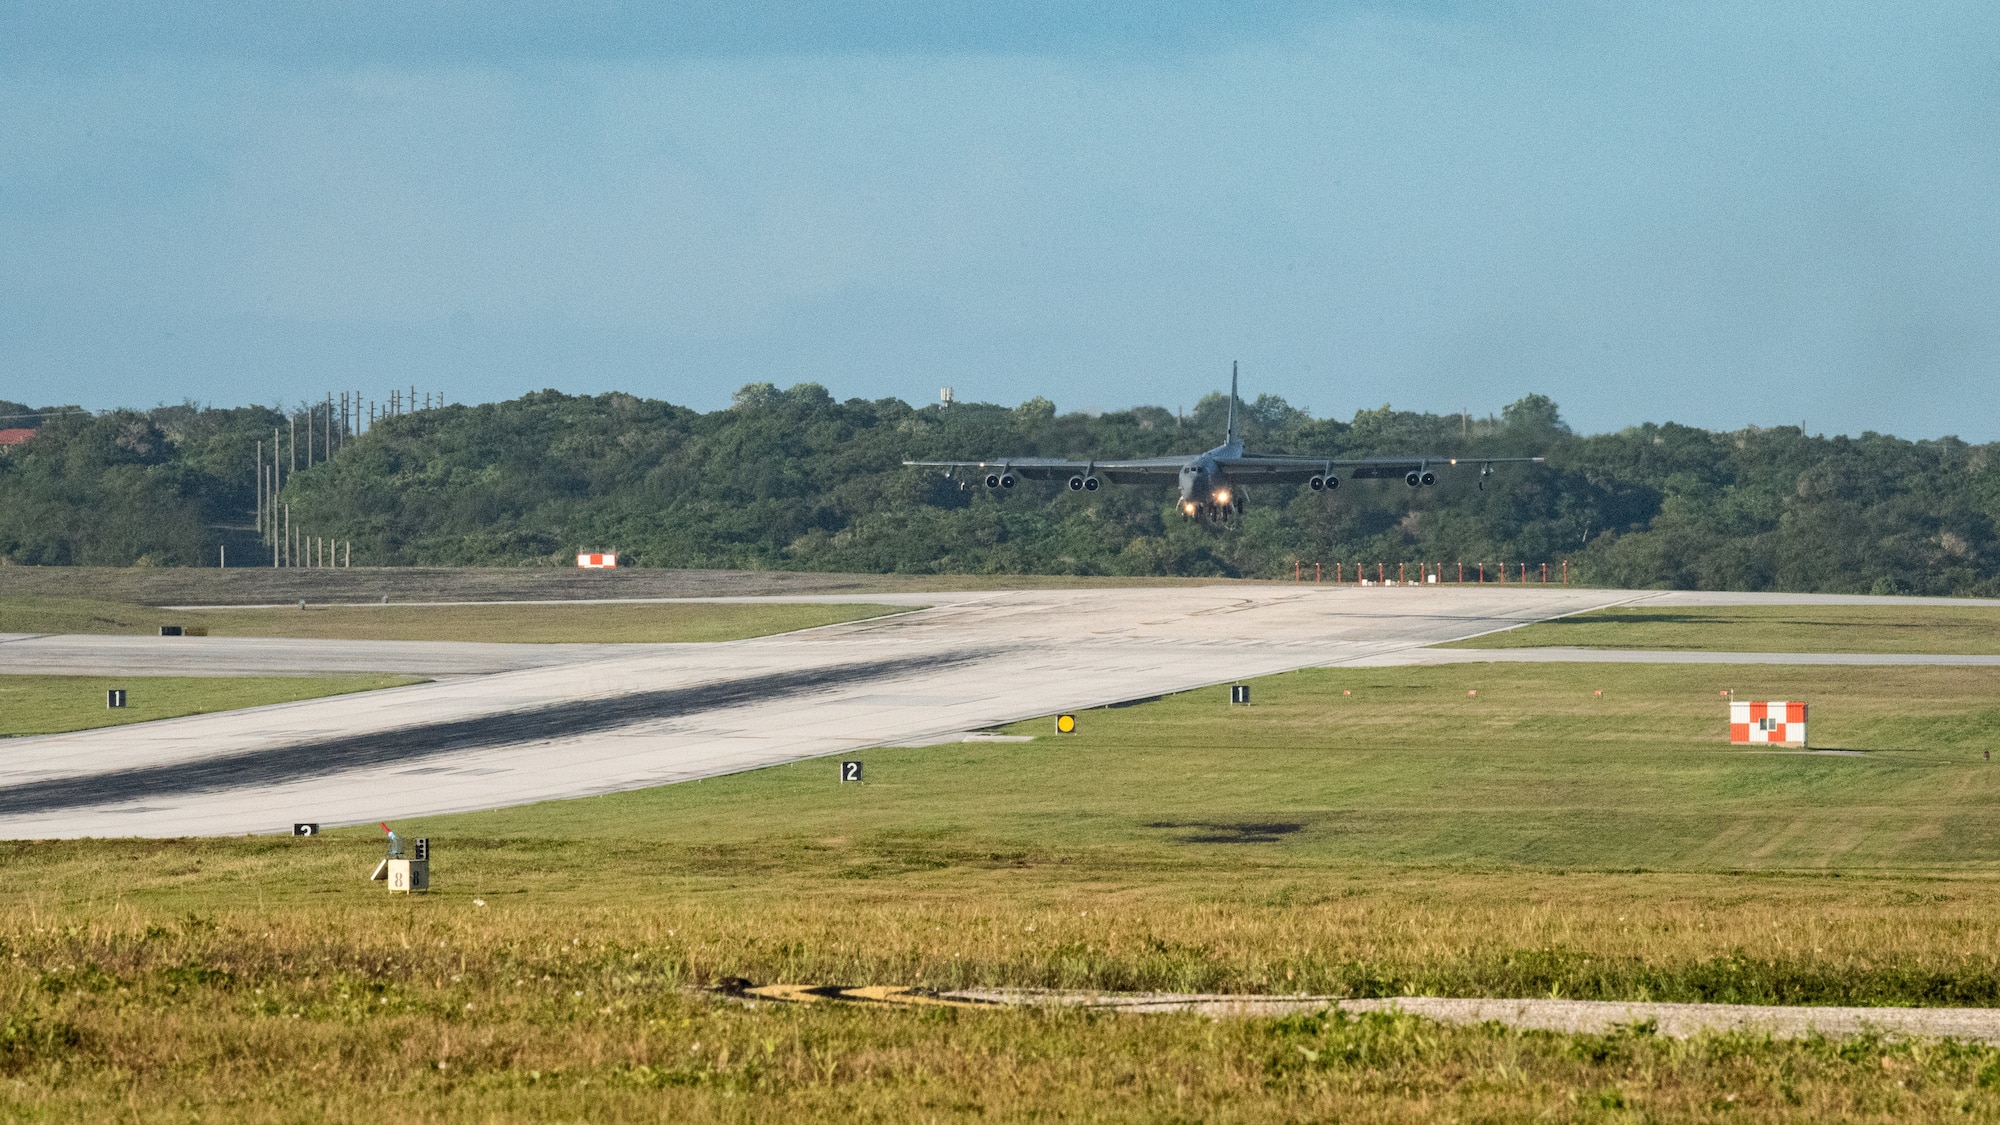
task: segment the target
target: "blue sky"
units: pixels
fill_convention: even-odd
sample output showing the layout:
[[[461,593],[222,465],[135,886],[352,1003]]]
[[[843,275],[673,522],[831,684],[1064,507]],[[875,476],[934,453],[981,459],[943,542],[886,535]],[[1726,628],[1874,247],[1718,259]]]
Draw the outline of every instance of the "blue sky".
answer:
[[[1811,431],[2000,437],[2000,9],[1979,4],[904,4],[900,5],[432,2],[0,4],[0,397],[103,407],[169,401],[290,402],[345,388],[373,396],[413,383],[473,402],[539,389],[624,390],[712,409],[745,381],[822,382],[839,397],[1053,399],[1064,409],[1191,404],[1242,360],[1247,392],[1275,392],[1324,416],[1378,405],[1485,413],[1532,391],[1552,395],[1584,431],[1669,419],[1715,428],[1804,422]]]

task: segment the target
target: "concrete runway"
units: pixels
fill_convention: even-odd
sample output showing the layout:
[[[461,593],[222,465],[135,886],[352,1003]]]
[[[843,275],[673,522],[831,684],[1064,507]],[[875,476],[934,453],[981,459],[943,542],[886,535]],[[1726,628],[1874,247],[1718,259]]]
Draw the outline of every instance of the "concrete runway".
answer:
[[[138,675],[338,670],[412,671],[455,678],[383,691],[0,743],[0,837],[223,834],[285,830],[294,820],[339,824],[486,808],[644,787],[887,744],[933,744],[995,724],[1310,666],[1344,663],[1631,599],[1629,592],[1510,586],[1430,589],[1237,586],[922,594],[932,609],[742,642],[692,645],[535,646],[74,636],[0,641],[0,672],[63,671]]]
[[[1306,667],[1532,659],[1993,664],[1993,658],[1828,657],[1824,654],[1617,653],[1600,650],[1425,650],[1423,646],[1607,605],[1825,602],[1806,596],[1673,594],[1512,586],[1372,588],[1276,585],[873,595],[861,600],[930,605],[906,614],[739,642],[689,645],[537,645],[127,637],[0,637],[0,672],[160,675],[391,671],[445,677],[429,684],[175,720],[0,742],[0,837],[226,834],[285,830],[294,820],[338,824],[479,809],[652,786],[883,745],[932,745],[992,725]]]

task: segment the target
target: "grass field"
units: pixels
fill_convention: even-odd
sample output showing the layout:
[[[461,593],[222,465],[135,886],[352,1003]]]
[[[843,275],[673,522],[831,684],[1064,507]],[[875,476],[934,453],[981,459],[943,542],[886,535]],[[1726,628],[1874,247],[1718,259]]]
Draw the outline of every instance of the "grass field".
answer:
[[[2000,607],[1880,605],[1794,605],[1663,608],[1621,607],[1586,613],[1438,646],[1477,649],[1562,646],[1600,648],[1744,652],[1920,653],[1954,655],[2000,655]]]
[[[0,737],[64,732],[323,697],[420,682],[411,678],[378,674],[301,677],[109,677],[0,675]],[[112,709],[107,706],[107,690],[125,688],[128,694],[125,708]]]
[[[345,605],[181,611],[87,599],[40,597],[0,599],[0,632],[155,634],[162,623],[204,628],[212,636],[538,643],[625,643],[710,642],[742,639],[907,611],[905,607],[868,604],[753,604],[729,603],[549,604],[529,605],[483,604],[431,606]]]
[[[2000,1006],[2000,834],[1990,816],[2000,779],[1983,754],[2000,736],[2000,669],[1503,665],[1297,673],[1256,682],[1254,708],[1227,708],[1221,688],[1085,715],[1076,736],[1025,723],[1036,742],[868,751],[866,785],[837,785],[830,760],[621,795],[396,825],[435,840],[434,895],[396,900],[362,880],[381,850],[374,831],[345,829],[322,838],[0,844],[1,1107],[35,1120],[190,1117],[283,1121],[389,1116],[420,1121],[1030,1117],[1118,1120],[1880,1120],[2000,1118],[2000,1051],[1952,1044],[1569,1036],[1440,1027],[1412,1019],[1219,1021],[1034,1012],[967,1013],[744,1005],[688,991],[726,978],[846,984],[971,985]],[[1725,744],[1721,689],[1813,702],[1816,739],[1854,754],[1753,753]]]

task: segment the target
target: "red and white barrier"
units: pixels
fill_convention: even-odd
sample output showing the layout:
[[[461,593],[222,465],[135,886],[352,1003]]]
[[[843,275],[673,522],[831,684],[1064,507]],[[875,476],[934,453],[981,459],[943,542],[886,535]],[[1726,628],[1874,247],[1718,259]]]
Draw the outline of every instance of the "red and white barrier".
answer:
[[[1731,701],[1730,706],[1730,739],[1732,743],[1755,744],[1770,744],[1803,747],[1807,745],[1807,703],[1795,701]]]
[[[613,553],[578,553],[577,558],[577,567],[585,569],[615,569],[617,565],[617,555]]]

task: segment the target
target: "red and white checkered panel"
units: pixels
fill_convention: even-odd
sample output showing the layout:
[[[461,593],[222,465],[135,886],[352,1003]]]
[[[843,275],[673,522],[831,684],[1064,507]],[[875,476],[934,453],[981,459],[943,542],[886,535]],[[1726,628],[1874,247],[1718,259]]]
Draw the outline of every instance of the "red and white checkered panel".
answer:
[[[577,564],[578,568],[595,569],[606,569],[617,568],[617,555],[613,553],[578,553],[577,558]]]
[[[1807,745],[1806,726],[1807,704],[1795,701],[1732,701],[1730,705],[1731,717],[1731,743]]]

